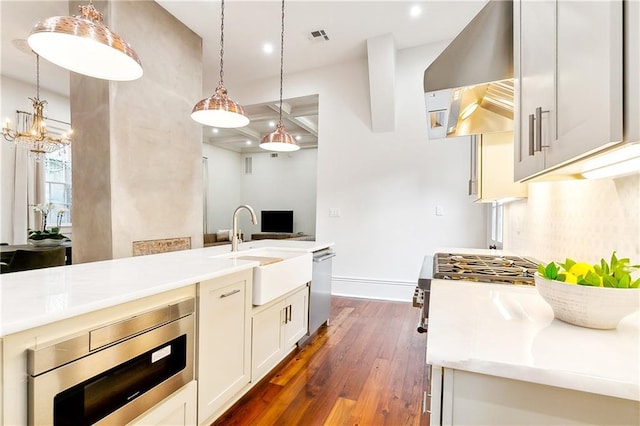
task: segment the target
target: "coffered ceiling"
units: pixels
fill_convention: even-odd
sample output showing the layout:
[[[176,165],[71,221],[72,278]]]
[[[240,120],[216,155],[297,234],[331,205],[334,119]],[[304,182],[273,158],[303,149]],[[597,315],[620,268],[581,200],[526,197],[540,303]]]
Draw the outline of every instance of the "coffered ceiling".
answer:
[[[264,152],[259,146],[259,142],[262,137],[274,130],[279,118],[279,101],[270,103],[244,106],[251,121],[249,125],[245,127],[234,129],[211,128],[204,126],[204,142],[238,152]],[[288,133],[295,137],[301,148],[316,148],[318,143],[318,95],[283,100],[282,121]]]

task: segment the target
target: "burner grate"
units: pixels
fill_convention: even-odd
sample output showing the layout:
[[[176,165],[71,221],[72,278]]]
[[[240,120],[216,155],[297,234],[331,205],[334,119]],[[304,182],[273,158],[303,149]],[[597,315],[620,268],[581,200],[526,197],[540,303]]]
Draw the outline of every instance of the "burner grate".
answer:
[[[464,280],[482,282],[518,285],[534,285],[534,275],[537,270],[537,264],[525,258],[513,256],[472,255],[466,254],[436,253],[434,257],[434,278],[441,279]]]

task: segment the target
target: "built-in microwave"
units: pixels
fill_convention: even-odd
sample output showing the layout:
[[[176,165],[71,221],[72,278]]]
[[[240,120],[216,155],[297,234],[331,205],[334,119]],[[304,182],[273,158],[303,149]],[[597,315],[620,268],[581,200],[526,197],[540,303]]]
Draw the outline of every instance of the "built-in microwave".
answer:
[[[29,397],[29,425],[51,424],[56,426],[106,424],[126,424],[193,380],[194,338],[194,298],[176,303],[97,328],[78,336],[48,346],[28,349]]]

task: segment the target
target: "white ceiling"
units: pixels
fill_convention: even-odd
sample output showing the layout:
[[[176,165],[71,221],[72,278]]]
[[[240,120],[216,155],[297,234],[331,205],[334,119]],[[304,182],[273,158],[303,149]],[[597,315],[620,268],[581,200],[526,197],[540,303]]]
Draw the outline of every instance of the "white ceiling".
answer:
[[[366,39],[391,33],[399,49],[452,39],[482,7],[486,0],[412,1],[321,1],[287,0],[285,6],[284,70],[286,74],[315,68],[366,56]],[[239,0],[225,0],[224,82],[232,94],[233,85],[249,80],[267,78],[279,74],[280,61],[279,54],[281,3],[276,0],[247,1]],[[69,15],[67,1],[51,0],[46,1],[0,0],[1,35],[1,70],[3,75],[31,83],[35,81],[35,60],[21,40],[25,40],[35,22],[50,16]],[[159,4],[203,38],[204,85],[202,98],[211,95],[218,81],[219,67],[220,17],[220,1],[158,0]],[[41,87],[69,96],[69,72],[43,60],[41,64]],[[277,110],[263,106],[245,106],[248,110],[264,118],[248,128],[249,134],[263,134],[264,124],[277,116]],[[226,148],[238,150],[252,149],[242,145],[244,134],[221,130],[227,137],[226,141],[218,134],[213,143],[227,143]],[[284,123],[290,133],[303,135],[306,145],[318,144],[311,133],[292,118]],[[307,120],[314,121],[313,114],[309,114],[308,99],[290,101],[305,110]],[[313,39],[310,32],[323,29],[329,37],[328,41]],[[419,17],[410,17],[410,9],[417,4],[423,10]],[[275,50],[270,56],[262,52],[264,43],[271,43]],[[273,112],[275,116],[265,117],[267,111]],[[205,140],[210,129],[205,129]],[[237,139],[233,144],[229,138]],[[315,120],[317,127],[317,110]]]

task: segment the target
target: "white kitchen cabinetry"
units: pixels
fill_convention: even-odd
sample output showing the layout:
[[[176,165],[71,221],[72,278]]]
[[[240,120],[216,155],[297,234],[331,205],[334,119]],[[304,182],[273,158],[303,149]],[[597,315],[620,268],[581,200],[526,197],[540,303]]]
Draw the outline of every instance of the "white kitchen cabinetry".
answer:
[[[199,288],[199,304],[197,366],[198,394],[198,423],[204,424],[213,417],[222,406],[250,382],[250,336],[252,272],[248,270],[200,283]]]
[[[150,426],[154,425],[161,426],[193,426],[197,424],[197,411],[196,407],[197,385],[194,380],[160,403],[155,407],[133,421],[128,425],[135,426]]]
[[[308,329],[308,305],[309,291],[308,287],[304,286],[266,305],[254,307],[252,322],[252,381],[256,382],[281,361],[295,346],[300,338],[306,334]]]
[[[513,175],[514,171],[513,164],[513,151],[514,147],[513,132],[500,132],[480,135],[477,138],[476,154],[477,174],[477,197],[476,202],[491,202],[515,198],[527,198],[527,183],[514,182]]]
[[[533,1],[523,0],[514,2],[514,80],[515,100],[514,106],[515,158],[515,179],[519,180],[534,174],[544,169],[544,154],[539,147],[535,146],[537,136],[539,144],[547,146],[555,135],[555,116],[556,118],[554,73],[555,67],[555,1]],[[535,114],[538,107],[540,112],[542,133],[535,133]]]
[[[514,115],[516,122],[515,179],[522,180],[571,162],[622,141],[622,56],[623,38],[622,0],[602,1],[538,1],[523,0],[514,2],[514,62],[516,102]]]
[[[514,425],[524,424],[537,425],[558,425],[562,424],[583,425],[640,424],[640,413],[638,401],[624,399],[510,379],[453,369],[434,366],[431,405],[431,426],[440,425],[464,425],[469,424]]]

